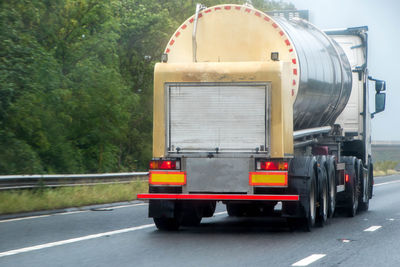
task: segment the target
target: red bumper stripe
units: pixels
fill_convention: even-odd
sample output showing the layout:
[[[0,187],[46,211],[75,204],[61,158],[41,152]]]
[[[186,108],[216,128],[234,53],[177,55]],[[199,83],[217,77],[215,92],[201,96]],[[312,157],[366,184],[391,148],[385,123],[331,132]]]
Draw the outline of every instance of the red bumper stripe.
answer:
[[[136,199],[158,199],[181,200],[262,200],[283,201],[299,201],[299,195],[251,195],[229,194],[168,194],[152,193],[147,194],[138,194]]]

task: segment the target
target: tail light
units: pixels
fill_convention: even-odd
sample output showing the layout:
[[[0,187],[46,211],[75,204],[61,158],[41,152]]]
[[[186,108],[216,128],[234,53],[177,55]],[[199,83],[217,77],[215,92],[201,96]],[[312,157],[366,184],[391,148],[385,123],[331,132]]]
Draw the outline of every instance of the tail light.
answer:
[[[180,161],[178,160],[152,160],[151,162],[150,160],[149,168],[152,170],[180,170]]]
[[[288,169],[288,162],[278,161],[258,161],[256,164],[256,169],[259,170],[278,171],[287,171]]]

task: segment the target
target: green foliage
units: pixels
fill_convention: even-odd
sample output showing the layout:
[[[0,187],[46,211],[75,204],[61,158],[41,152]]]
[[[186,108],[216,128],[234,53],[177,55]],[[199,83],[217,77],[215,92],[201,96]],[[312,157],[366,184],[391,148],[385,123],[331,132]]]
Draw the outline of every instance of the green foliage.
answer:
[[[274,1],[256,0],[252,0],[252,4],[257,8],[264,11],[275,10],[295,10],[295,6],[293,4],[280,1]]]
[[[0,1],[0,174],[55,173],[85,173],[145,170],[151,157],[152,135],[152,82],[154,64],[158,61],[169,38],[178,26],[195,11],[196,1],[186,0],[10,0]],[[264,10],[294,7],[281,2],[253,0],[254,7]],[[203,4],[210,6],[226,2],[219,0],[204,0]],[[230,2],[241,4],[245,1],[234,0]]]

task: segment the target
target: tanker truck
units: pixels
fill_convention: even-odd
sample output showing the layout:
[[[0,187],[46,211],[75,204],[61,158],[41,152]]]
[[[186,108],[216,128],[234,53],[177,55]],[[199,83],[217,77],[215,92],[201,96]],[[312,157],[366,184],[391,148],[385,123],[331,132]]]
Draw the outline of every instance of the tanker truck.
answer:
[[[321,31],[305,20],[298,18],[273,17],[248,5],[220,5],[208,8],[197,5],[196,12],[177,29],[167,44],[160,63],[155,64],[154,77],[153,153],[149,173],[149,192],[136,197],[149,201],[149,215],[159,230],[175,230],[182,226],[197,226],[203,217],[212,217],[218,200],[226,205],[228,216],[269,216],[277,213],[277,202],[281,208],[278,214],[287,220],[289,226],[297,225],[309,231],[316,225],[323,226],[338,208],[351,216],[368,209],[373,193],[373,168],[371,152],[371,118],[385,108],[385,82],[369,76],[367,65],[367,26],[326,31]],[[370,113],[368,84],[375,86],[375,111]]]

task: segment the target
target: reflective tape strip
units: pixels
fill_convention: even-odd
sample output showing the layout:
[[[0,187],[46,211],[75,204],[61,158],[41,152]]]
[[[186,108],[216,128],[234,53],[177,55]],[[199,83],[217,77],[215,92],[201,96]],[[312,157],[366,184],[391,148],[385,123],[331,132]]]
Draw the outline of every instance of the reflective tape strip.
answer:
[[[249,175],[249,184],[253,186],[282,186],[286,187],[288,184],[288,176],[287,172],[250,172]]]
[[[150,171],[149,174],[149,183],[155,185],[182,185],[186,184],[186,172],[166,171]]]
[[[242,194],[244,195],[236,194],[170,194],[152,193],[147,194],[138,194],[136,199],[158,199],[181,200],[261,200],[284,201],[299,201],[299,195],[248,195]]]

